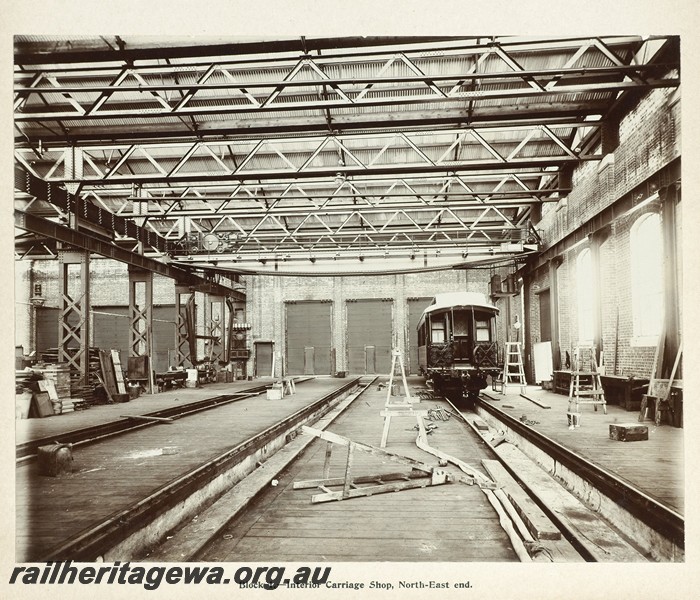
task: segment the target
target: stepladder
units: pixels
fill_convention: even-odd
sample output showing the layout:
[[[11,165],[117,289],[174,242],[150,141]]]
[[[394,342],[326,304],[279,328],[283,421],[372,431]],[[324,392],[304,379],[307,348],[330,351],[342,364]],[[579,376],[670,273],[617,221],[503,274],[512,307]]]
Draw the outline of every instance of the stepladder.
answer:
[[[567,419],[570,430],[580,426],[581,411],[580,405],[592,404],[595,412],[600,404],[604,414],[607,414],[605,394],[602,386],[596,356],[596,346],[578,346],[574,348],[568,402]]]
[[[502,378],[502,385],[501,392],[505,393],[508,385],[518,385],[521,389],[521,393],[525,393],[526,382],[523,364],[521,346],[521,342],[505,342],[505,357]]]
[[[411,396],[406,377],[402,352],[395,348],[392,352],[392,361],[389,381],[387,387],[387,395],[384,410],[380,413],[384,420],[382,436],[380,443],[380,448],[385,448],[387,443],[392,417],[398,417],[415,416],[418,420],[420,425],[422,425],[421,417],[426,415],[427,411],[418,412],[413,410],[413,404],[419,402],[420,398]],[[392,394],[397,368],[398,368],[402,383],[404,392],[403,398],[396,399],[392,399]]]
[[[392,361],[389,381],[387,387],[387,396],[386,403],[387,405],[392,404],[391,398],[396,375],[400,375],[405,397],[397,402],[408,404],[419,402],[419,398],[413,398],[410,393],[405,372],[405,369],[402,352],[398,349],[394,349],[392,352]],[[397,368],[399,372],[397,374]]]

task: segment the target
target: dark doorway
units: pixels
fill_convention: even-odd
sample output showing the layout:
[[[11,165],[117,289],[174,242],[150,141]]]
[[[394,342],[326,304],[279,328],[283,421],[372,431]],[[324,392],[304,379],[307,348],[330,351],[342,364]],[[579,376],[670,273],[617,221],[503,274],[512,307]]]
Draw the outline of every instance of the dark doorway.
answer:
[[[539,295],[540,323],[540,341],[552,341],[551,332],[551,301],[550,290],[544,290]]]

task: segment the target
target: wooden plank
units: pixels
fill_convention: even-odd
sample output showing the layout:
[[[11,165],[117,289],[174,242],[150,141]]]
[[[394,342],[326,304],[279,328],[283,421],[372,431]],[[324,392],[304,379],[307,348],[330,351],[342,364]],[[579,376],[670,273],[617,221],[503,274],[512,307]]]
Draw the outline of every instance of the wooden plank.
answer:
[[[398,480],[405,480],[410,478],[427,477],[427,473],[385,473],[387,474],[372,475],[352,477],[350,481],[354,484],[361,483],[381,483],[385,481]],[[328,486],[335,486],[344,485],[346,479],[341,477],[333,478],[328,478],[300,481],[293,482],[293,489],[312,489],[321,485]]]
[[[520,396],[542,408],[546,409],[550,409],[552,407],[551,406],[545,403],[527,396],[526,395],[521,393]]]
[[[529,531],[536,539],[545,540],[556,540],[561,539],[561,532],[507,471],[499,461],[490,459],[483,459],[482,463],[489,474],[504,491],[527,526]]]
[[[32,405],[36,416],[42,418],[55,415],[48,391],[46,392],[34,392],[32,400]]]
[[[173,423],[175,419],[169,418],[157,417],[153,416],[141,415],[120,415],[121,418],[125,418],[129,419],[159,422],[168,423]]]
[[[638,562],[648,560],[612,530],[596,513],[589,509],[560,485],[512,444],[504,443],[495,448],[495,452],[517,472],[520,479],[532,495],[536,496],[543,504],[548,507],[565,528],[576,538],[598,562]]]
[[[427,417],[429,411],[425,410],[414,410],[410,408],[405,408],[402,410],[396,409],[386,410],[380,411],[380,416],[385,417],[389,416],[392,417]]]
[[[384,450],[375,447],[370,445],[357,442],[351,442],[354,443],[354,449],[370,454],[379,458],[386,458],[392,461],[407,465],[428,472],[432,471],[433,467],[422,462]],[[349,446],[351,440],[331,432],[327,431],[322,431],[306,426],[301,426],[303,433],[323,439],[337,444],[343,446]]]
[[[59,401],[59,395],[58,395],[55,383],[53,380],[44,380],[39,382],[39,386],[41,391],[46,391],[49,395],[51,401]]]
[[[434,485],[442,485],[450,482],[445,476],[441,477],[433,477],[432,481],[427,478],[422,478],[414,480],[381,485],[364,487],[355,489],[345,489],[341,492],[332,492],[313,495],[311,499],[311,503],[316,503],[336,501],[352,498],[356,498],[391,492],[396,492],[409,489],[422,488]]]
[[[111,353],[112,360],[114,367],[114,372],[118,393],[123,394],[127,393],[127,392],[123,376],[123,373],[120,361],[119,352],[112,348]]]
[[[111,354],[104,350],[100,349],[99,352],[99,358],[102,374],[102,382],[109,399],[112,401],[112,397],[119,393],[117,387],[114,372],[114,367],[112,361]]]

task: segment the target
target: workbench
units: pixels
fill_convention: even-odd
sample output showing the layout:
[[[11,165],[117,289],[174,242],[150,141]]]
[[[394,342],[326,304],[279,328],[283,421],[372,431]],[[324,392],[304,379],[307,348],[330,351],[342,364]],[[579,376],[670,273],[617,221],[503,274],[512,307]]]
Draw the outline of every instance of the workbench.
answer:
[[[568,396],[570,391],[570,386],[572,370],[559,370],[557,371],[553,371],[553,392]],[[580,378],[580,383],[586,385],[590,384],[590,375],[582,375]]]
[[[171,388],[184,387],[187,376],[186,371],[167,371],[169,372],[155,373],[155,382],[158,387],[163,390]]]
[[[649,378],[639,378],[632,376],[601,375],[600,379],[605,393],[606,402],[609,404],[617,404],[629,411],[639,411],[641,406],[642,396],[647,390],[649,382]]]

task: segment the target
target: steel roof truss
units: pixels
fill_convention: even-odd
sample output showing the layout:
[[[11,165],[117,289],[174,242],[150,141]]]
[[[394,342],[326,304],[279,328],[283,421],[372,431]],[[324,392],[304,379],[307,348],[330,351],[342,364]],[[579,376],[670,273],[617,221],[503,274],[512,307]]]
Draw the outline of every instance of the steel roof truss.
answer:
[[[519,64],[499,45],[494,45],[493,50],[501,59],[506,64],[516,73],[522,73],[526,70]],[[540,83],[530,76],[523,76],[522,80],[535,90],[539,92],[545,91],[545,88]]]
[[[372,167],[386,167],[392,160],[377,165],[379,158],[391,147],[400,148],[395,141],[401,140],[416,153],[420,160],[415,163],[436,166],[447,163],[454,169],[454,161],[445,160],[457,143],[461,143],[470,135],[495,158],[502,163],[515,158],[525,145],[540,131],[544,131],[546,139],[563,149],[572,158],[582,158],[572,152],[555,130],[576,128],[571,124],[558,125],[516,126],[493,128],[471,128],[440,132],[442,136],[453,134],[457,136],[442,153],[437,162],[432,161],[412,137],[424,137],[426,132],[418,131],[395,134],[358,134],[315,136],[307,139],[318,144],[301,166],[297,168],[279,146],[298,144],[298,137],[281,138],[274,140],[240,140],[223,142],[167,143],[93,146],[84,150],[96,177],[82,176],[85,182],[99,181],[103,179],[143,179],[156,174],[165,175],[165,180],[181,180],[194,175],[216,177],[232,175],[255,175],[245,169],[251,161],[265,149],[281,158],[290,168],[280,171],[281,175],[289,175],[291,170],[300,173],[308,170],[331,141],[342,157],[349,157],[358,168],[372,171]],[[519,145],[504,159],[494,146],[485,139],[482,134],[515,133],[524,136]],[[237,168],[231,169],[215,152],[215,148],[227,148],[232,146],[242,153],[246,153]],[[46,158],[56,155],[56,162],[43,178],[56,179],[57,164],[72,147],[63,147],[43,152]],[[214,160],[220,169],[213,168],[211,162],[200,168],[186,173],[180,173],[184,165],[198,155]],[[353,153],[347,146],[357,140],[365,144],[365,152],[374,153],[371,159],[364,162]],[[320,166],[315,167],[333,175],[338,170],[344,171],[344,165]],[[168,171],[158,163],[158,158],[177,161],[175,166]],[[132,175],[120,173],[130,160],[135,162]],[[142,156],[155,168],[154,172],[144,173]],[[96,161],[99,151],[103,153],[105,175]],[[18,159],[32,150],[20,147],[15,152]],[[111,157],[116,152],[121,155],[116,164],[110,167]],[[383,145],[374,148],[368,147],[367,143],[376,140]],[[599,123],[586,123],[586,128],[591,130],[599,127]],[[552,155],[553,160],[560,155]]]
[[[642,82],[637,77],[636,80],[566,84],[560,83],[550,89],[545,89],[536,84],[534,90],[529,82],[527,86],[518,88],[483,90],[459,90],[439,98],[432,90],[427,94],[403,95],[394,89],[395,96],[385,95],[364,99],[360,101],[348,99],[304,100],[275,103],[271,102],[284,88],[281,84],[261,106],[230,104],[212,104],[193,107],[185,106],[174,113],[171,107],[147,108],[132,106],[111,110],[101,110],[92,115],[88,115],[83,107],[71,97],[70,102],[75,111],[60,110],[47,112],[31,111],[15,113],[16,122],[37,121],[87,120],[96,118],[125,119],[141,117],[215,115],[270,111],[288,111],[343,108],[354,106],[381,106],[419,104],[435,102],[444,103],[466,100],[480,101],[513,98],[532,98],[544,96],[585,93],[614,93],[626,90],[651,87],[676,87],[680,82],[676,79],[650,79]],[[154,93],[163,102],[162,98]]]

